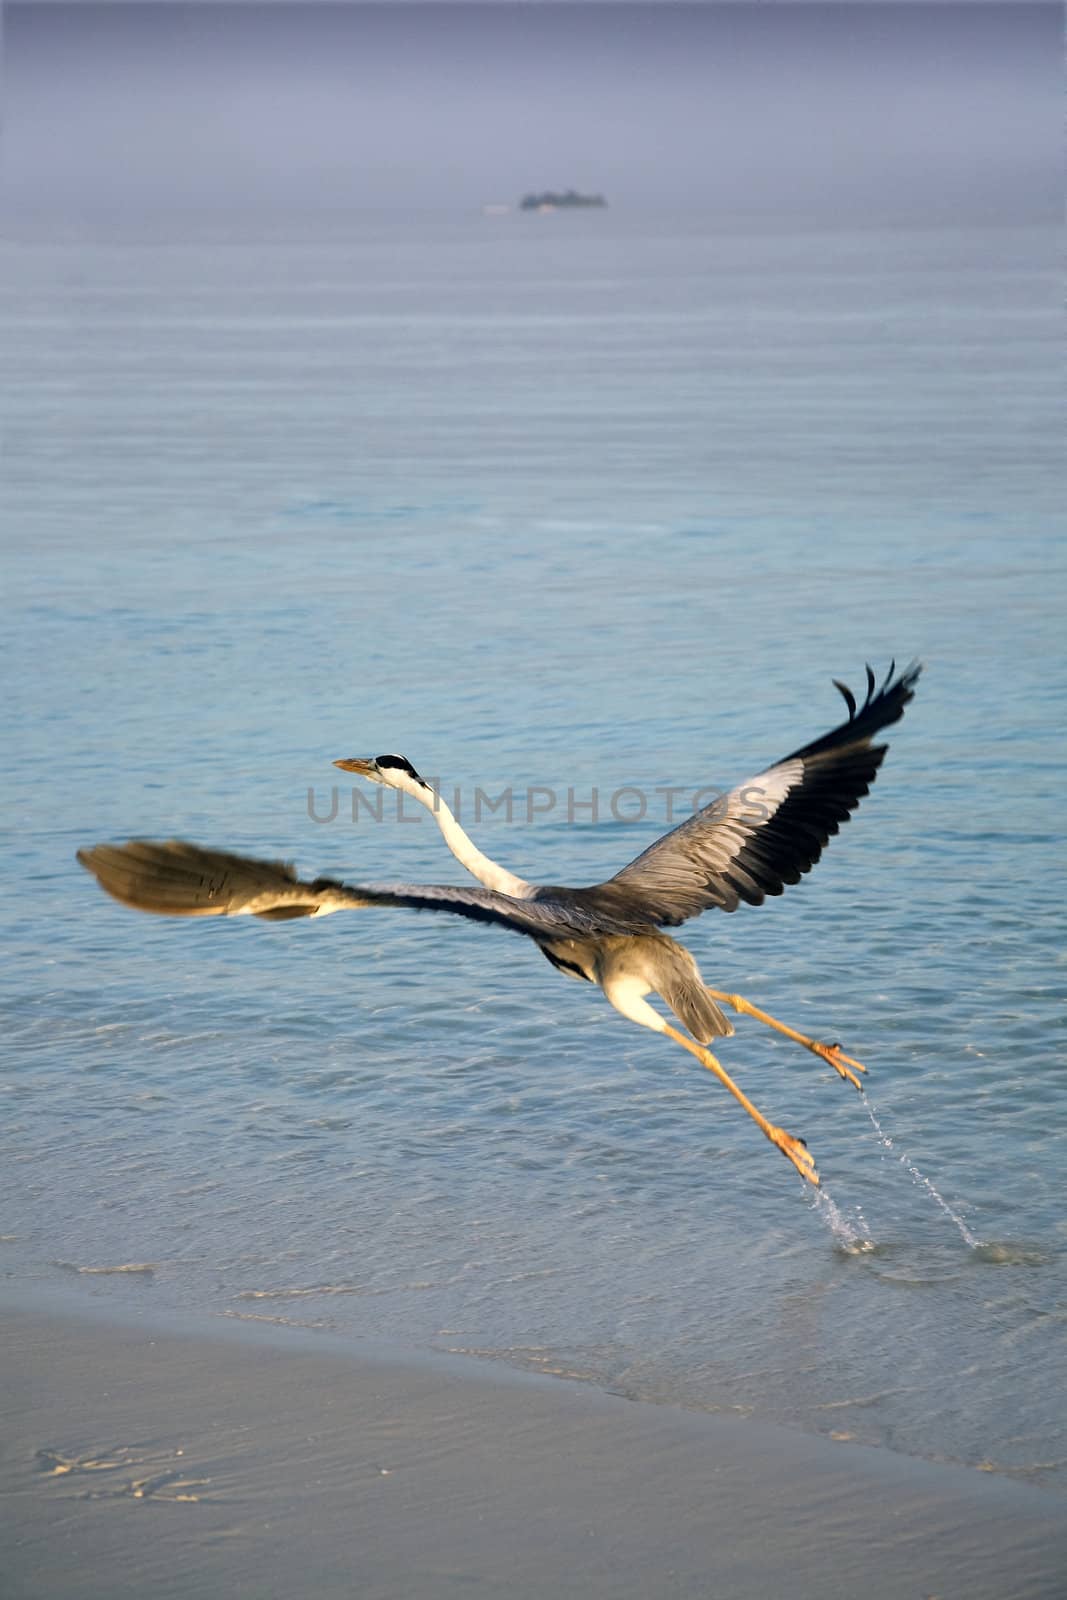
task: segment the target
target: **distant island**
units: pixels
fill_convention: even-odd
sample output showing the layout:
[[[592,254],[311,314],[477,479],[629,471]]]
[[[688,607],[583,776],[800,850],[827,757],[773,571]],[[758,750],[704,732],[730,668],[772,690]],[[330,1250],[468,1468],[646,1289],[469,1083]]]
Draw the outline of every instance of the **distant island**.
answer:
[[[583,195],[572,189],[565,192],[546,191],[542,193],[530,193],[524,196],[520,203],[520,209],[526,211],[541,211],[568,208],[603,208],[608,204],[602,195]]]

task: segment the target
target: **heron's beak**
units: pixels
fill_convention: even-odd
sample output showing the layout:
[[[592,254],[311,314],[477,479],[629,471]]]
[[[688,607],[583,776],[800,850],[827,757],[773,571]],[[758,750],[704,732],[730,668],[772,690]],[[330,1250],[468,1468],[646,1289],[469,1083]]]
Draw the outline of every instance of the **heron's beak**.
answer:
[[[372,760],[357,758],[336,759],[333,764],[340,769],[357,774],[362,777],[370,778],[375,776],[377,771],[376,763]]]

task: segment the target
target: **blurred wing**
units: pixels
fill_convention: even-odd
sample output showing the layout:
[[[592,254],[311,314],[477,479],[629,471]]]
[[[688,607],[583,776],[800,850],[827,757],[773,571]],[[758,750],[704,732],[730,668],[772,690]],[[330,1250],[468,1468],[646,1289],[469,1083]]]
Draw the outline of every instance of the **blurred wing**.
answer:
[[[754,906],[799,880],[820,857],[823,847],[868,792],[888,747],[871,743],[875,733],[899,720],[912,697],[921,668],[916,663],[894,679],[894,664],[879,690],[869,665],[867,698],[860,709],[848,688],[834,680],[849,709],[849,720],[717,800],[656,842],[609,881],[579,894],[591,910],[624,918],[642,912],[656,925],[675,926],[713,906],[731,912],[743,901]]]
[[[167,915],[190,916],[254,915],[269,920],[286,920],[350,909],[387,906],[450,913],[540,939],[592,936],[630,931],[606,914],[569,902],[565,891],[528,900],[515,899],[485,888],[398,884],[394,885],[348,886],[328,878],[300,881],[290,863],[254,859],[207,849],[182,841],[130,841],[123,845],[100,845],[77,852],[79,861],[112,897],[135,909]]]

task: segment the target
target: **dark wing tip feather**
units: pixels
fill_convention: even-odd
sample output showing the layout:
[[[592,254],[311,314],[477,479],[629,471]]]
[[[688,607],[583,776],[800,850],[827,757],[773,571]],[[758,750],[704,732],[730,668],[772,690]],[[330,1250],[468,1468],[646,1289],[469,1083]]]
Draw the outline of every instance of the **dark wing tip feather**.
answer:
[[[898,721],[913,698],[916,684],[922,669],[920,662],[913,662],[895,677],[895,660],[880,687],[870,665],[865,666],[867,693],[861,707],[849,687],[837,679],[831,680],[845,700],[849,711],[848,720],[814,741],[795,751],[785,759],[809,758],[850,745],[868,742],[880,730]]]
[[[857,711],[857,703],[854,695],[847,685],[836,679],[832,680],[834,686],[840,693],[844,699],[849,713],[850,720],[854,718]]]

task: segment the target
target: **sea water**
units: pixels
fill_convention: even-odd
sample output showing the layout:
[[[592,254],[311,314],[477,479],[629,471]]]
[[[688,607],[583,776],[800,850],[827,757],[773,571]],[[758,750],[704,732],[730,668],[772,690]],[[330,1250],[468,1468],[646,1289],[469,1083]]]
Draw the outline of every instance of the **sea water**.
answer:
[[[1062,1486],[1067,1477],[1063,860],[1064,566],[1055,235],[1048,229],[793,231],[611,213],[8,224],[0,247],[7,868],[0,941],[4,1034],[0,1260],[13,1280],[66,1282],[116,1305],[188,1308],[480,1353],[644,1399],[745,1414]],[[618,1018],[595,989],[561,979],[529,944],[447,919],[375,912],[288,925],[150,920],[108,902],[73,860],[77,846],[127,836],[190,837],[361,880],[459,880],[430,817],[357,804],[331,759],[398,750],[435,779],[488,852],[531,880],[583,883],[607,876],[685,813],[698,789],[730,786],[832,725],[843,713],[831,676],[862,688],[865,661],[884,673],[892,656],[927,666],[874,791],[804,884],[760,909],[709,915],[679,931],[707,978],[869,1065],[869,1106],[816,1057],[744,1017],[719,1056],[767,1116],[808,1140],[825,1181],[817,1197],[688,1054]]]

